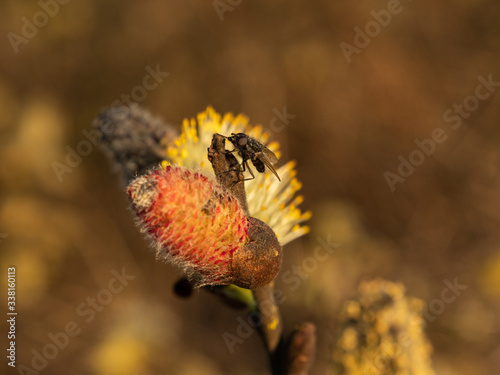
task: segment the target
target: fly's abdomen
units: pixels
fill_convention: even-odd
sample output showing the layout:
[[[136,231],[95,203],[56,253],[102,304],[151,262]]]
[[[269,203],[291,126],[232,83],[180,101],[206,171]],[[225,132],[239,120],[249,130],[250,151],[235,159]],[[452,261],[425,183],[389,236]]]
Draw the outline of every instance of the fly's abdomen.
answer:
[[[256,157],[254,155],[251,160],[253,164],[257,170],[258,172],[263,173],[265,172],[265,166],[263,162]]]

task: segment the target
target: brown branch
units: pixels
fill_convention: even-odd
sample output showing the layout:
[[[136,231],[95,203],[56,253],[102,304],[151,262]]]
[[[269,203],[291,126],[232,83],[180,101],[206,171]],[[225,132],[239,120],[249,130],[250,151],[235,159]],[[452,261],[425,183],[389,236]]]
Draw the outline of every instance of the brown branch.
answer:
[[[279,309],[274,298],[274,281],[252,290],[257,306],[259,323],[258,328],[269,355],[273,375],[307,375],[313,360],[316,344],[315,327],[312,323],[304,323],[292,334],[286,343],[283,338],[283,324]],[[225,149],[225,137],[219,134],[214,134],[211,145],[208,149],[208,158],[211,163],[218,182],[233,194],[238,200],[252,224],[250,232],[251,242],[248,246],[254,252],[257,247],[260,255],[265,251],[271,249],[281,252],[281,248],[272,229],[267,224],[249,216],[248,207],[244,185],[244,177],[239,164],[233,154]],[[248,270],[253,273],[256,270]]]
[[[218,182],[227,189],[235,196],[246,213],[249,217],[248,207],[244,185],[244,177],[239,164],[237,160],[231,152],[225,150],[225,138],[219,134],[214,134],[211,145],[208,149],[208,158],[211,163]],[[273,292],[273,282],[262,287],[252,290],[254,296],[256,300],[261,321],[259,328],[271,358],[273,357],[282,336],[282,322],[278,307],[274,301]],[[257,219],[251,218],[253,224],[257,229],[253,231],[252,246],[262,246],[269,245],[270,240],[266,233],[267,225]]]
[[[271,367],[273,374],[284,374],[282,370],[285,364],[286,365],[282,350],[283,342],[283,327],[282,320],[279,309],[274,298],[274,281],[269,284],[260,288],[252,290],[258,308],[260,324],[259,324],[258,328],[266,346],[270,359]]]
[[[316,328],[314,324],[309,322],[304,322],[293,332],[288,341],[287,350],[286,348],[287,356],[286,354],[287,359],[286,368],[284,373],[288,375],[307,375],[312,365],[314,359],[316,346]]]
[[[212,143],[208,149],[208,158],[211,163],[218,182],[235,196],[238,200],[246,215],[249,216],[248,207],[244,185],[244,177],[238,161],[231,152],[225,150],[225,137],[219,134],[213,134]]]

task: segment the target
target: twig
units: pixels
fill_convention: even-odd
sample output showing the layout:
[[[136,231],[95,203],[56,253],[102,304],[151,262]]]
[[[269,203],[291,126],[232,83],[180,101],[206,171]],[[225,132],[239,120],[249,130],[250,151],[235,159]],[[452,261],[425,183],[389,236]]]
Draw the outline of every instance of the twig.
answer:
[[[259,323],[258,328],[269,355],[273,375],[305,375],[309,370],[314,356],[316,340],[315,335],[315,326],[311,323],[305,323],[297,330],[291,336],[286,342],[283,338],[283,325],[279,309],[274,298],[274,281],[266,285],[252,289],[259,315]],[[211,145],[208,149],[208,158],[212,165],[218,182],[228,190],[236,197],[252,223],[253,232],[251,236],[253,242],[252,246],[262,247],[264,249],[274,246],[280,246],[272,241],[278,242],[274,234],[270,235],[269,231],[273,231],[265,223],[249,216],[248,207],[244,185],[244,177],[238,162],[232,153],[225,150],[225,138],[219,134],[214,134]]]
[[[307,375],[312,365],[314,359],[316,346],[316,329],[314,324],[310,322],[303,322],[293,333],[288,341],[287,350],[287,361],[286,368],[284,373],[288,375]]]
[[[259,331],[265,343],[269,355],[272,372],[274,375],[285,374],[282,370],[286,362],[283,357],[283,327],[282,320],[279,309],[274,298],[274,282],[260,288],[252,290],[253,294],[255,298],[260,316],[260,320]]]

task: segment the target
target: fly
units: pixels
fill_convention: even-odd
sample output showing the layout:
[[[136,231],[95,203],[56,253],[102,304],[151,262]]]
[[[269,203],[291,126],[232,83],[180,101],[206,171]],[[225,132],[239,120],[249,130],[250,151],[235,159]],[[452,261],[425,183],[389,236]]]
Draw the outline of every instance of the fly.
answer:
[[[276,155],[270,150],[254,138],[251,137],[243,133],[232,133],[230,137],[226,137],[236,148],[230,152],[236,151],[237,149],[242,159],[241,165],[243,173],[247,168],[252,176],[249,180],[254,179],[255,177],[248,164],[248,160],[250,160],[259,173],[265,173],[265,167],[267,166],[272,173],[281,181],[273,165],[278,162]]]

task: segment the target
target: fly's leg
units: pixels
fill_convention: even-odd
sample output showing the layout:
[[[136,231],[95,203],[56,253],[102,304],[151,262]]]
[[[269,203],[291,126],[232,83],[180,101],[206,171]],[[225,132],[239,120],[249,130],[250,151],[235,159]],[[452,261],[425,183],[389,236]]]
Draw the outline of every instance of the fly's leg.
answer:
[[[247,163],[249,161],[245,160],[244,161],[242,164],[242,173],[243,171],[244,173],[247,168],[248,170],[252,176],[252,178],[248,178],[244,179],[244,181],[251,180],[255,179],[255,177],[251,169]],[[246,165],[246,169],[245,168]]]

